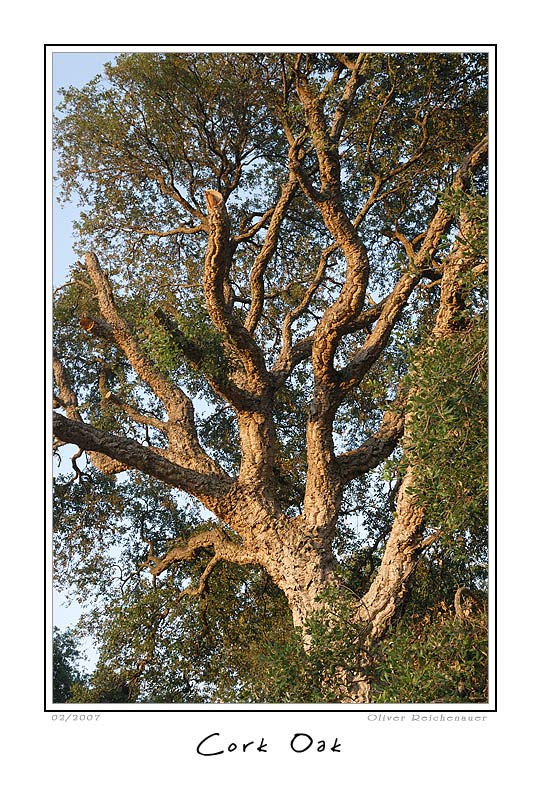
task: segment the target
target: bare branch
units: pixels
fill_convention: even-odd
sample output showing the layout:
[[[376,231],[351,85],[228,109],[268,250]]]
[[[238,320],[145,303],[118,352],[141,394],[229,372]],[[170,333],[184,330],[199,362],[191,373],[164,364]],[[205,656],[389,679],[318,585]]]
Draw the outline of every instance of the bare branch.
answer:
[[[420,544],[420,549],[425,550],[429,547],[436,541],[440,538],[442,532],[439,529],[438,531],[426,537]]]
[[[288,207],[296,191],[297,183],[296,178],[290,177],[288,183],[283,186],[280,198],[272,214],[265,241],[254,262],[250,277],[251,297],[251,304],[245,324],[246,329],[252,334],[255,330],[261,318],[264,299],[264,275],[270,261],[276,250],[280,228],[285,216]]]
[[[233,241],[236,246],[239,243],[250,239],[260,230],[264,227],[275,212],[276,207],[274,206],[261,213],[255,212],[244,218],[244,222],[256,216],[261,216],[257,223],[253,224],[250,228],[244,228],[241,222],[241,232],[233,237]]]
[[[114,333],[112,327],[107,323],[99,319],[86,316],[88,315],[83,315],[79,321],[80,326],[87,332],[92,334],[92,335],[114,343],[115,339]]]
[[[351,71],[356,67],[356,61],[350,58],[350,54],[346,53],[334,53],[334,58],[341,64]]]
[[[365,340],[363,345],[351,359],[347,366],[336,374],[339,382],[339,391],[343,395],[353,387],[359,383],[382,353],[401,313],[420,279],[419,275],[407,273],[401,276],[392,291],[384,301],[376,323],[372,331]]]
[[[205,548],[214,548],[214,556],[202,576],[199,586],[207,579],[214,566],[221,560],[239,564],[255,563],[253,554],[246,550],[242,544],[232,541],[220,526],[217,525],[211,528],[195,533],[184,543],[172,547],[163,558],[158,558],[154,553],[150,553],[146,561],[140,567],[148,567],[153,575],[158,576],[175,563],[192,560],[198,551]],[[188,594],[197,594],[201,592],[192,589]]]
[[[162,194],[174,200],[178,203],[193,217],[200,220],[204,228],[206,224],[206,218],[203,212],[199,210],[196,206],[189,203],[186,199],[177,189],[174,183],[169,165],[165,164],[169,177],[170,181],[169,185],[161,171],[151,166],[143,166],[146,176],[156,181]]]
[[[312,354],[313,336],[309,336],[291,346],[291,340],[290,325],[283,334],[283,340],[284,344],[272,372],[276,385],[281,385],[297,365],[311,358]],[[361,312],[353,319],[343,333],[348,334],[361,330],[370,331],[370,326],[378,320],[384,308],[384,300]],[[286,322],[290,321],[286,317]]]
[[[319,98],[315,97],[298,70],[297,75],[297,93],[304,107],[310,132],[318,160],[321,186],[321,192],[311,198],[320,210],[324,223],[343,253],[346,261],[346,276],[339,297],[325,312],[315,331],[312,362],[316,379],[331,384],[334,379],[333,359],[339,342],[351,322],[362,310],[369,274],[369,263],[366,249],[344,209],[341,196],[340,173],[340,163],[337,144],[328,129]],[[358,72],[350,79],[352,96],[360,78]],[[359,69],[362,63],[358,59]]]
[[[402,275],[392,291],[384,302],[383,309],[373,330],[359,350],[339,374],[341,391],[346,392],[361,380],[383,350],[403,308],[420,280],[426,273],[426,263],[433,253],[452,220],[451,212],[440,207],[436,211],[423,238],[423,242],[419,250],[415,251],[413,244],[399,231],[395,231],[394,235],[402,244],[409,259],[411,272]],[[457,171],[452,183],[453,188],[466,187],[470,177],[471,171],[477,167],[486,156],[489,138],[485,137],[468,155]],[[463,290],[456,286],[456,277],[453,277],[453,287],[455,307],[453,313],[456,317],[458,294]],[[451,299],[441,305],[438,317],[440,320],[445,309],[450,310]],[[458,258],[463,259],[463,252],[459,247]],[[459,241],[453,251],[456,255]],[[447,266],[447,274],[450,269],[449,260]]]
[[[169,417],[167,429],[170,447],[170,454],[180,463],[204,473],[223,475],[223,471],[200,446],[196,430],[193,403],[180,388],[154,365],[140,347],[128,324],[117,310],[111,286],[94,253],[87,253],[84,260],[87,271],[96,287],[100,309],[116,343],[124,353],[141,379],[147,383],[164,405]],[[94,319],[91,331],[95,328],[96,323]]]
[[[263,354],[250,333],[234,316],[225,296],[225,289],[229,288],[228,277],[232,255],[229,231],[229,219],[222,195],[216,191],[206,191],[210,230],[204,272],[203,284],[208,311],[212,321],[218,330],[228,334],[229,339],[244,367],[246,375],[246,389],[260,396],[268,387],[268,378]]]
[[[134,440],[97,429],[92,426],[80,421],[69,419],[64,415],[53,412],[53,433],[62,442],[75,444],[88,451],[96,451],[122,463],[125,468],[133,468],[193,495],[212,508],[214,499],[225,496],[233,481],[215,475],[203,474],[176,464],[167,458],[167,451],[163,451],[163,455],[155,448],[146,447]]]
[[[282,348],[274,369],[278,372],[282,371],[291,360],[292,354],[292,324],[306,312],[313,297],[323,281],[328,264],[328,260],[330,256],[338,247],[335,243],[327,248],[322,252],[317,270],[310,284],[305,291],[304,295],[295,308],[287,312],[284,318],[282,329]]]
[[[353,65],[348,67],[351,71],[351,76],[347,82],[341,99],[338,104],[332,124],[330,132],[330,137],[335,141],[339,140],[345,123],[357,91],[362,82],[368,61],[368,53],[359,54]]]
[[[169,237],[178,234],[192,234],[202,232],[206,230],[204,225],[190,226],[184,225],[180,225],[174,228],[164,231],[155,229],[124,225],[122,229],[126,231],[134,232],[143,236],[151,236],[159,238]]]
[[[160,325],[165,329],[172,340],[189,362],[204,375],[206,380],[216,393],[238,410],[254,410],[257,406],[257,400],[251,393],[240,388],[222,372],[205,369],[205,351],[192,339],[188,339],[181,331],[173,316],[159,308],[154,311],[154,316]]]
[[[440,241],[452,221],[452,213],[440,206],[436,211],[424,235],[421,247],[416,253],[415,260],[416,266],[421,267],[428,263]],[[456,189],[460,188],[465,189],[469,186],[471,173],[486,160],[488,152],[488,134],[478,144],[465,158],[454,176],[451,187]]]
[[[477,256],[471,252],[468,243],[469,235],[475,236],[477,226],[475,222],[467,218],[467,214],[461,213],[460,230],[449,255],[442,264],[442,270],[440,303],[433,332],[433,337],[442,338],[464,328],[467,323],[461,316],[465,308],[467,291],[461,279],[465,271],[471,271],[474,275],[488,270],[488,264],[484,261],[479,265]]]
[[[76,395],[72,388],[70,381],[56,350],[53,354],[53,372],[56,385],[59,393],[55,397],[55,407],[63,407],[66,415],[69,419],[82,422],[82,418],[78,408],[78,400]],[[114,458],[109,458],[98,452],[94,452],[90,450],[89,455],[90,459],[94,466],[105,474],[113,474],[121,472],[125,470],[125,465]]]
[[[336,460],[340,470],[341,479],[344,484],[361,475],[373,469],[390,456],[404,431],[404,417],[402,413],[390,409],[384,415],[378,431],[366,440],[359,448],[337,456]]]
[[[209,579],[214,569],[217,565],[222,560],[219,556],[215,555],[208,563],[200,577],[199,583],[196,587],[192,586],[187,587],[179,592],[177,596],[177,600],[181,599],[185,596],[197,596],[201,597],[206,593]]]
[[[102,270],[95,254],[87,253],[84,258],[86,268],[89,275],[93,281],[97,291],[100,309],[115,342],[125,354],[134,369],[162,401],[170,414],[178,408],[189,414],[191,403],[189,399],[178,387],[158,370],[140,348],[127,322],[122,318],[117,309],[110,284],[105,274]],[[96,326],[97,321],[93,319],[90,331]]]
[[[134,421],[139,424],[153,427],[167,433],[168,426],[168,422],[161,420],[155,416],[143,413],[138,410],[118,397],[112,391],[107,391],[102,395],[104,400],[113,404],[119,408]]]

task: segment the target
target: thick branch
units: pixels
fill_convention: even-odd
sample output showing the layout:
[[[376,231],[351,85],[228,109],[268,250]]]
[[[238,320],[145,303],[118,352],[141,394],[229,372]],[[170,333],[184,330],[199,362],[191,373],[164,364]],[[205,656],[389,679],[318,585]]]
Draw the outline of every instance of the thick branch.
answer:
[[[422,536],[424,521],[424,509],[417,505],[414,495],[410,492],[414,477],[409,469],[398,491],[396,510],[392,528],[378,572],[367,593],[363,596],[359,609],[361,619],[370,623],[369,641],[374,641],[380,638],[399,610],[412,575],[423,547]]]
[[[115,435],[79,421],[68,419],[66,416],[53,412],[53,432],[60,441],[75,444],[88,451],[96,451],[122,463],[125,468],[133,468],[193,495],[212,508],[216,499],[224,496],[230,489],[232,481],[215,475],[202,474],[174,463],[151,448],[146,447],[131,439]]]
[[[447,230],[452,220],[452,215],[450,211],[440,206],[436,211],[425,233],[421,246],[415,254],[415,265],[419,268],[426,266],[440,242],[443,235]],[[486,160],[488,152],[488,134],[479,143],[462,162],[453,179],[451,187],[455,189],[465,189],[469,186],[471,173]]]
[[[246,329],[252,334],[256,328],[262,315],[264,298],[264,275],[270,261],[276,250],[281,225],[283,221],[288,207],[294,195],[297,183],[295,178],[291,177],[288,183],[283,186],[279,201],[274,209],[264,243],[254,262],[250,277],[251,299],[251,304],[245,324]]]
[[[366,68],[368,60],[368,53],[359,54],[355,62],[347,67],[351,70],[351,75],[345,86],[341,99],[338,104],[332,124],[330,134],[330,138],[335,141],[339,140],[345,123],[356,93],[362,81]]]
[[[94,253],[87,253],[85,257],[85,266],[96,288],[100,310],[108,327],[106,333],[111,333],[118,347],[122,350],[141,379],[147,383],[164,405],[168,414],[168,433],[171,453],[180,463],[194,469],[219,475],[224,473],[221,469],[201,447],[197,435],[192,402],[177,385],[159,370],[142,351],[128,324],[118,312],[111,287],[105,274],[102,270]],[[96,328],[97,321],[93,320],[90,332],[99,331],[104,327]]]
[[[468,243],[470,237],[474,239],[477,232],[477,226],[476,222],[468,218],[467,212],[463,212],[461,216],[459,234],[448,257],[444,262],[441,283],[440,303],[433,332],[434,338],[441,338],[450,335],[464,327],[467,321],[462,317],[466,306],[467,289],[464,285],[462,280],[464,273],[468,271],[478,273],[489,268],[486,262],[479,264],[479,258],[472,252]]]
[[[246,389],[260,396],[268,386],[268,377],[263,355],[251,334],[235,317],[225,295],[232,255],[229,231],[229,219],[222,195],[216,191],[207,191],[206,195],[209,215],[209,238],[205,263],[203,284],[208,311],[212,321],[218,330],[227,334],[231,343],[244,367],[246,378]]]
[[[219,370],[213,371],[205,368],[206,353],[196,342],[183,334],[173,317],[159,307],[154,313],[154,317],[166,331],[175,345],[194,368],[202,372],[209,384],[216,393],[238,410],[254,410],[258,405],[258,400],[251,393],[240,388],[231,380],[227,377],[226,373]]]
[[[339,455],[336,460],[340,471],[341,481],[345,484],[357,477],[373,469],[390,456],[404,431],[404,419],[403,414],[393,411],[387,411],[383,417],[381,424],[377,432],[370,437],[359,447],[354,450]]]
[[[396,323],[411,294],[426,271],[426,265],[452,220],[452,214],[446,209],[438,208],[426,231],[420,249],[416,252],[412,243],[398,231],[394,235],[403,244],[410,263],[411,273],[404,274],[399,280],[390,294],[384,302],[383,309],[372,332],[344,370],[340,372],[341,391],[345,393],[362,379],[383,350]],[[453,188],[464,188],[468,185],[471,173],[486,157],[488,146],[488,138],[484,137],[482,141],[469,153],[458,169],[452,183]],[[440,310],[440,316],[449,304],[444,302]],[[450,261],[446,269],[449,273]]]
[[[405,274],[401,276],[394,288],[383,303],[376,323],[372,331],[367,337],[363,345],[344,369],[337,373],[340,382],[339,391],[343,397],[351,388],[359,383],[382,353],[402,311],[420,279],[418,275]]]
[[[369,262],[366,249],[346,213],[342,203],[340,177],[340,162],[337,143],[328,130],[320,100],[311,91],[299,73],[297,79],[297,92],[304,107],[308,124],[318,161],[321,186],[321,191],[316,195],[307,192],[320,211],[325,225],[342,251],[346,261],[346,274],[344,283],[338,299],[327,309],[315,331],[312,357],[315,379],[331,385],[335,378],[333,360],[338,344],[351,322],[360,312],[363,307],[369,274]],[[358,71],[351,79],[351,100],[361,79]],[[294,171],[298,169],[295,148],[290,148],[290,162]],[[349,107],[349,102],[344,105],[342,115]],[[362,61],[358,59],[359,70]]]
[[[312,354],[313,336],[309,336],[302,340],[292,345],[290,327],[284,323],[283,347],[272,371],[275,386],[282,385],[295,367],[299,364],[310,359]],[[354,319],[352,319],[345,331],[346,335],[363,329],[370,333],[370,326],[378,320],[384,308],[384,300],[359,313]]]
[[[312,351],[313,337],[309,336],[290,347],[285,348],[283,347],[275,366],[272,371],[273,386],[278,387],[282,386],[297,365],[310,359]]]
[[[57,353],[53,351],[53,373],[58,392],[54,400],[55,407],[60,407],[64,408],[65,414],[69,419],[82,422],[82,418],[78,408],[78,399],[72,387],[67,374]],[[125,465],[116,459],[112,459],[100,453],[89,450],[89,457],[94,466],[105,474],[113,474],[121,472],[125,470]]]
[[[425,509],[419,502],[414,492],[416,478],[414,466],[409,465],[399,490],[394,521],[377,576],[362,600],[360,616],[371,624],[370,639],[374,641],[381,637],[400,607],[411,576],[421,554],[439,536],[439,532],[422,539],[425,522]],[[472,259],[466,243],[469,233],[475,234],[474,230],[470,231],[469,226],[475,227],[475,223],[469,221],[464,212],[460,227],[461,236],[457,237],[452,250],[442,266],[440,304],[432,334],[433,341],[454,334],[461,330],[463,322],[461,318],[465,291],[461,281],[464,270],[472,268]],[[469,179],[469,173],[486,155],[487,140],[485,139],[472,152],[458,170],[452,185],[465,188]],[[444,212],[440,208],[429,228],[429,247],[436,241],[444,219]],[[407,444],[409,415],[405,415],[405,437]]]
[[[179,562],[192,560],[198,551],[204,548],[214,548],[214,556],[204,573],[201,580],[208,578],[209,570],[220,560],[241,564],[256,563],[254,556],[241,544],[230,540],[221,527],[216,526],[208,530],[200,531],[194,534],[183,545],[176,545],[170,549],[164,557],[160,558],[151,553],[142,566],[148,566],[153,575],[158,576],[172,565]],[[191,590],[192,594],[197,592]]]
[[[170,414],[181,409],[187,417],[191,414],[191,402],[179,388],[156,368],[142,351],[127,323],[118,312],[111,287],[107,278],[100,266],[97,257],[92,253],[87,253],[84,258],[86,269],[96,288],[100,309],[116,343],[125,354],[135,370],[163,402]]]
[[[111,326],[102,320],[96,318],[88,317],[86,314],[80,317],[79,322],[80,326],[87,332],[98,338],[100,338],[110,342],[115,342],[114,332]]]

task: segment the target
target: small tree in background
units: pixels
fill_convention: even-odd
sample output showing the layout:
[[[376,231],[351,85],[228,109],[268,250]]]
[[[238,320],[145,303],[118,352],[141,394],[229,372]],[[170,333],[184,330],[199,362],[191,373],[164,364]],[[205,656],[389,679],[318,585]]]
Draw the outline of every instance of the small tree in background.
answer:
[[[76,634],[70,628],[62,632],[55,626],[53,633],[53,703],[68,703],[72,697],[72,693],[78,688],[85,685],[88,676],[81,670],[80,663],[83,657],[77,642]]]

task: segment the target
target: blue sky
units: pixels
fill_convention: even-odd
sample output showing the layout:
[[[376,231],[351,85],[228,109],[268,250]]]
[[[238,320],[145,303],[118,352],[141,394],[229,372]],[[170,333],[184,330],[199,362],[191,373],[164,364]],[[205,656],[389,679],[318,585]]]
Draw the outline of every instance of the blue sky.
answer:
[[[58,92],[59,88],[72,86],[80,88],[98,74],[102,73],[104,64],[113,60],[118,53],[114,52],[59,52],[53,54],[52,61],[53,95],[53,109],[57,106],[60,99]],[[61,284],[65,279],[70,265],[74,260],[72,230],[72,226],[79,213],[75,203],[69,203],[62,208],[55,198],[53,202],[53,278],[55,286]]]
[[[59,88],[73,86],[80,88],[96,75],[102,72],[103,64],[114,59],[115,53],[98,52],[94,53],[63,52],[53,54],[52,64],[53,90],[53,109],[57,106],[60,99],[58,93]],[[61,285],[65,280],[70,265],[74,260],[72,226],[78,215],[78,209],[73,202],[62,207],[53,197],[52,217],[53,223],[53,281],[55,286]],[[53,623],[62,629],[73,624],[79,619],[80,609],[75,603],[67,607],[63,605],[63,597],[54,592]]]

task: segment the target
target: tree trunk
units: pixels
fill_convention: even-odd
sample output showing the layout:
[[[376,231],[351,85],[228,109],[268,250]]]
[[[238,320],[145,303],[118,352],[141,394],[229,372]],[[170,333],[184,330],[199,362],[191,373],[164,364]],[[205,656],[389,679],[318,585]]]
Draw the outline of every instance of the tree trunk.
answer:
[[[423,526],[424,510],[416,504],[413,495],[409,493],[413,480],[412,470],[408,470],[398,492],[395,517],[380,568],[369,589],[361,600],[359,617],[370,625],[369,637],[370,643],[378,640],[399,611],[412,574],[414,570],[423,547],[421,531]]]
[[[362,642],[357,669],[339,667],[336,672],[336,683],[332,687],[342,702],[359,703],[369,702],[370,694],[370,650],[384,634],[399,610],[424,544],[422,540],[423,510],[416,505],[413,497],[408,491],[413,478],[408,472],[398,494],[396,515],[378,574],[367,592],[352,608],[351,625],[365,630]],[[295,520],[283,518],[261,524],[261,509],[252,508],[245,508],[244,525],[237,527],[245,539],[245,546],[253,553],[253,561],[260,564],[284,593],[292,613],[293,623],[302,633],[305,648],[308,652],[313,643],[304,628],[311,615],[326,606],[320,595],[325,588],[338,585],[335,569],[335,562],[330,546],[322,546],[322,541],[331,539],[322,535],[321,530],[312,530],[301,517]]]

